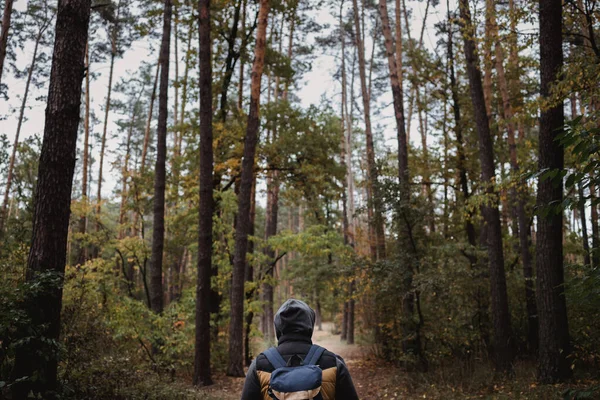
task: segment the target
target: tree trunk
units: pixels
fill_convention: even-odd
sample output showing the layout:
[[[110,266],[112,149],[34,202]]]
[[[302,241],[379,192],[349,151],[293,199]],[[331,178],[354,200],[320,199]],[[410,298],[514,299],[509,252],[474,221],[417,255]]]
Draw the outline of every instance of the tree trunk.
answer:
[[[252,362],[252,358],[250,350],[250,336],[254,314],[253,310],[249,308],[245,321],[246,325],[245,330],[244,343],[245,363],[248,368]],[[253,236],[255,232],[256,202],[256,173],[253,179],[251,198],[250,219],[250,228],[249,235]],[[253,266],[250,262],[246,262],[245,275],[245,282],[254,282],[254,270]],[[246,302],[250,303],[254,299],[256,291],[256,286],[246,293]],[[249,245],[248,253],[254,253],[255,247],[254,241],[250,241],[248,247]]]
[[[8,39],[8,33],[10,28],[11,22],[12,11],[14,0],[5,0],[5,5],[3,13],[2,23],[2,27],[0,33],[0,84],[2,83],[2,79],[4,63],[7,51]]]
[[[151,124],[153,116],[154,104],[156,97],[156,91],[157,91],[160,74],[161,62],[161,58],[159,55],[159,59],[156,72],[151,95],[149,107],[148,117],[146,123],[145,131],[140,164],[140,175],[143,175],[145,171],[146,160],[148,147],[149,147]]]
[[[49,21],[41,27],[36,39],[31,63],[28,72],[25,89],[20,108],[17,128],[15,136],[7,174],[7,178],[2,206],[0,210],[0,239],[2,238],[4,231],[4,226],[7,219],[6,217],[8,209],[9,197],[12,184],[14,167],[16,157],[18,149],[20,135],[28,96],[33,74],[37,60],[37,55],[40,41],[49,23]]]
[[[398,152],[399,174],[399,180],[401,187],[401,196],[403,200],[408,200],[410,196],[408,185],[409,183],[408,157],[407,143],[405,126],[403,97],[402,88],[398,73],[397,64],[397,59],[403,55],[394,56],[395,49],[393,41],[388,13],[386,0],[379,0],[379,6],[382,23],[382,27],[385,43],[386,53],[390,75],[390,80],[393,97],[394,112],[397,128]]]
[[[169,76],[170,46],[172,6],[171,0],[165,0],[162,39],[160,54],[161,64],[160,70],[159,101],[159,108],[157,132],[157,152],[155,170],[153,212],[153,227],[152,250],[150,265],[150,280],[151,308],[156,313],[163,313],[163,281],[162,272],[165,226],[165,197],[166,173],[167,131]]]
[[[39,165],[33,224],[32,243],[27,263],[26,281],[39,286],[34,295],[26,300],[25,309],[39,335],[31,340],[28,345],[18,348],[12,374],[13,382],[22,378],[36,376],[37,380],[25,379],[12,386],[13,399],[25,399],[31,389],[35,393],[40,393],[42,398],[56,399],[57,373],[58,360],[55,352],[46,345],[48,339],[57,341],[59,337],[62,300],[62,286],[66,261],[67,239],[70,213],[72,184],[76,159],[76,148],[85,53],[90,12],[90,0],[60,0],[58,4],[53,58],[45,119],[44,135]]]
[[[587,226],[586,213],[586,204],[583,186],[580,181],[578,185],[579,201],[579,209],[581,221],[581,226],[583,242],[584,256],[584,264],[590,266],[591,264],[590,252],[588,232]]]
[[[401,224],[403,232],[400,238],[400,247],[413,257],[416,257],[416,249],[412,240],[412,234],[408,212],[410,201],[410,195],[407,140],[405,126],[402,88],[398,77],[398,73],[391,30],[386,0],[379,0],[379,7],[382,24],[382,29],[385,40],[386,55],[388,62],[397,130],[400,197],[399,218],[403,220]],[[407,270],[403,273],[406,277],[403,281],[404,285],[403,308],[403,317],[401,322],[403,333],[403,350],[417,356],[421,356],[419,332],[412,323],[414,310],[413,301],[413,287],[412,276],[415,268],[406,261],[405,266]]]
[[[530,228],[525,209],[526,183],[519,179],[518,188],[513,184],[509,190],[511,209],[515,209],[518,226],[519,245],[525,281],[525,293],[528,322],[528,331],[527,338],[528,348],[531,353],[536,351],[538,344],[538,324],[533,275],[532,258],[529,248],[530,244]],[[498,30],[495,17],[495,9],[492,9],[490,18],[491,30],[495,46],[497,78],[502,100],[501,114],[506,126],[509,149],[509,157],[513,179],[518,179],[520,171],[517,155],[517,147],[515,135],[516,130],[513,121],[514,115],[509,92],[509,87],[504,68],[504,52],[498,36]]]
[[[274,287],[273,283],[275,266],[270,265],[277,255],[271,247],[267,246],[264,251],[268,261],[266,275],[268,282],[263,283],[262,289],[265,302],[264,309],[264,322],[263,327],[266,340],[270,341],[275,338],[275,334],[273,325],[274,315]],[[269,172],[267,178],[267,200],[265,220],[265,242],[277,234],[278,215],[279,203],[279,180],[275,170]],[[273,131],[273,140],[275,140],[276,133]]]
[[[347,344],[351,345],[354,344],[355,322],[355,303],[354,296],[355,286],[355,282],[353,279],[349,285],[349,296],[350,298],[348,302],[349,306],[348,307],[348,317],[347,338]]]
[[[108,90],[105,107],[104,123],[103,128],[103,133],[101,139],[98,180],[97,192],[96,221],[96,231],[99,231],[100,227],[100,218],[102,194],[103,169],[105,152],[109,113],[111,101],[112,85],[114,69],[114,64],[116,56],[116,49],[112,49],[109,74]]]
[[[266,46],[266,36],[269,8],[269,0],[260,0],[260,6],[258,20],[258,26],[252,75],[251,95],[241,172],[235,241],[235,250],[231,289],[231,315],[229,335],[229,362],[226,375],[244,377],[243,362],[243,331],[244,299],[244,273],[246,262],[246,255],[248,247],[248,234],[250,227],[250,201],[254,171],[255,156],[258,139],[260,93]]]
[[[486,110],[481,75],[478,65],[475,40],[475,31],[472,24],[468,1],[460,0],[459,4],[461,17],[463,24],[463,35],[467,69],[479,143],[479,151],[481,166],[481,176],[484,183],[488,203],[481,208],[486,226],[486,239],[490,277],[492,308],[492,312],[495,340],[495,361],[497,372],[511,371],[514,356],[509,308],[508,303],[502,241],[502,236],[498,203],[498,197],[494,187],[495,173],[493,146],[488,117]]]
[[[455,130],[457,150],[457,166],[459,179],[459,183],[463,196],[463,201],[467,202],[470,197],[467,172],[465,164],[466,160],[463,137],[462,120],[458,88],[454,64],[453,36],[452,21],[450,17],[450,13],[448,10],[448,39],[447,43],[448,49],[448,56],[450,75],[450,83],[452,99],[452,106],[455,124]],[[465,224],[465,228],[468,242],[473,249],[477,246],[475,228],[471,220],[470,215],[467,216]],[[475,267],[477,260],[473,254],[467,253],[469,259],[471,264],[471,268]]]
[[[493,26],[492,20],[495,18],[494,0],[485,0],[485,32],[483,40],[483,62],[484,66],[483,83],[483,91],[484,95],[486,112],[489,120],[491,117],[492,95],[492,76],[493,62],[492,57],[493,33],[492,34]]]
[[[242,0],[238,0],[234,10],[234,13],[231,28],[230,28],[228,37],[226,38],[227,50],[225,64],[225,69],[223,75],[223,81],[220,93],[219,118],[223,123],[226,120],[228,107],[228,91],[233,75],[235,64],[239,58],[239,54],[235,49],[235,45],[238,34]]]
[[[198,270],[196,304],[196,333],[195,350],[194,385],[212,385],[210,362],[210,308],[212,265],[212,239],[214,202],[213,197],[213,159],[212,100],[212,67],[211,60],[212,50],[210,0],[200,0],[199,5],[199,37],[200,43],[199,52],[200,117],[200,188],[198,262]]]
[[[239,111],[243,108],[243,95],[244,81],[245,65],[245,61],[243,57],[240,58],[239,72],[238,95],[238,103],[237,105]],[[242,13],[241,20],[242,32],[245,33],[245,29],[247,16],[247,0],[242,0]]]
[[[367,167],[368,173],[368,178],[369,208],[373,208],[373,214],[369,222],[373,236],[371,246],[371,257],[373,260],[384,259],[386,255],[384,230],[381,203],[382,200],[378,183],[378,174],[375,161],[374,144],[371,124],[370,105],[370,92],[368,88],[366,72],[365,52],[358,6],[357,0],[353,0],[354,19],[356,47],[357,47],[359,63],[359,71],[363,104],[363,108],[365,123]]]
[[[84,128],[84,141],[82,167],[82,201],[84,204],[84,212],[79,222],[79,232],[85,235],[87,231],[88,211],[88,186],[89,164],[89,147],[90,125],[90,80],[89,73],[90,69],[89,46],[89,40],[86,46],[85,65],[86,72],[85,77],[85,105]],[[80,246],[78,258],[78,263],[83,263],[88,257],[88,246]]]
[[[564,292],[563,247],[563,215],[562,211],[551,211],[546,215],[538,215],[536,245],[537,289],[537,301],[539,321],[539,340],[538,379],[546,384],[564,380],[572,375],[568,359],[570,348],[566,302]],[[551,0],[539,0],[541,97],[546,98],[551,96],[551,84],[556,80],[561,69],[563,60],[562,49],[562,3]],[[539,169],[555,169],[561,172],[564,167],[564,148],[555,140],[564,126],[564,111],[562,102],[553,107],[542,110],[540,118],[539,147]],[[540,178],[538,184],[537,206],[547,208],[551,202],[561,203],[563,198],[563,182]]]

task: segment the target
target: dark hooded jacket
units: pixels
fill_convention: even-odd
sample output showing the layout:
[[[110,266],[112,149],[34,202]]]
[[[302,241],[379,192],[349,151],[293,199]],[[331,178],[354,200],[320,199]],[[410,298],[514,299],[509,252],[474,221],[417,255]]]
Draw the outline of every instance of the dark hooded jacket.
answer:
[[[283,304],[275,315],[274,323],[278,344],[277,349],[289,366],[299,365],[306,356],[312,345],[311,339],[315,322],[315,313],[306,303],[291,298]],[[349,372],[342,358],[331,352],[326,350],[319,360],[318,364],[323,371],[323,378],[322,393],[325,400],[359,400]],[[274,369],[262,352],[252,363],[247,373],[241,400],[266,400],[271,399],[266,392],[270,376]]]

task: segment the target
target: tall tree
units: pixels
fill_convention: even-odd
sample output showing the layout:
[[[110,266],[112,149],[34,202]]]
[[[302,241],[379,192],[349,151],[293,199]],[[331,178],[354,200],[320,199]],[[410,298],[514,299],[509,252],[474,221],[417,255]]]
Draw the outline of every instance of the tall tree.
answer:
[[[62,286],[65,268],[72,185],[76,159],[76,149],[85,53],[91,4],[91,0],[59,0],[58,5],[53,57],[45,118],[44,135],[39,165],[33,224],[33,236],[27,264],[26,280],[32,284],[39,284],[39,287],[27,301],[25,309],[39,335],[17,350],[12,377],[17,383],[12,386],[14,399],[26,399],[30,390],[41,394],[41,398],[52,399],[56,397],[58,359],[55,352],[46,347],[49,339],[55,341],[59,339],[62,298]]]
[[[495,344],[495,362],[497,371],[507,371],[512,369],[512,363],[514,356],[504,265],[501,224],[498,203],[498,196],[494,186],[495,178],[495,170],[493,145],[485,103],[482,81],[475,41],[475,31],[472,23],[468,0],[460,0],[459,5],[462,22],[462,30],[470,90],[478,137],[482,180],[485,186],[486,202],[482,207],[482,212],[486,228],[486,241],[490,278],[490,286]]]
[[[527,340],[529,351],[533,352],[537,349],[538,333],[538,325],[533,276],[533,262],[529,248],[530,244],[530,228],[525,208],[527,183],[518,180],[518,184],[512,185],[509,192],[511,208],[515,210],[518,230],[519,246],[525,281],[525,296],[528,321],[528,329]],[[514,114],[509,91],[509,86],[504,67],[504,51],[499,37],[495,14],[495,4],[492,4],[489,19],[491,33],[495,48],[497,78],[502,100],[501,114],[506,129],[509,148],[509,158],[513,179],[517,179],[520,174],[520,167],[517,155],[517,145],[515,136],[516,130],[514,119]]]
[[[406,132],[404,112],[404,102],[401,84],[398,73],[397,60],[402,55],[394,55],[398,46],[394,46],[386,0],[379,0],[379,7],[389,71],[390,81],[393,97],[394,112],[397,126],[398,155],[400,194],[401,205],[399,210],[402,229],[400,240],[400,247],[410,255],[412,260],[416,255],[416,249],[414,244],[411,224],[406,210],[409,208],[410,196],[407,137]],[[404,285],[405,294],[402,301],[403,317],[401,324],[403,332],[402,349],[408,353],[421,356],[420,333],[417,325],[413,323],[415,309],[414,305],[415,301],[412,278],[414,268],[409,262],[405,262],[406,266]]]
[[[379,6],[382,23],[382,29],[385,42],[386,55],[388,60],[389,74],[393,98],[394,112],[397,128],[398,152],[399,176],[401,187],[401,194],[406,200],[408,196],[408,181],[409,177],[408,164],[408,156],[404,109],[404,102],[401,83],[399,79],[397,60],[401,55],[395,56],[395,51],[398,47],[394,45],[394,41],[392,35],[386,0],[379,0]]]
[[[7,52],[8,40],[8,35],[11,24],[11,19],[14,0],[6,0],[4,9],[3,13],[2,24],[0,32],[0,84],[2,83],[2,79],[4,64]]]
[[[270,4],[268,0],[260,0],[258,20],[258,26],[253,66],[251,78],[251,95],[241,170],[240,187],[238,198],[238,207],[236,229],[234,261],[233,265],[231,291],[231,316],[229,334],[229,361],[226,375],[233,376],[244,376],[243,363],[243,327],[244,305],[244,280],[246,261],[246,255],[248,247],[248,233],[250,229],[250,217],[251,197],[256,149],[258,141],[260,93],[266,46],[266,36]]]
[[[213,149],[212,110],[212,67],[211,62],[212,44],[210,31],[211,27],[210,0],[199,0],[199,66],[200,108],[200,182],[198,262],[198,271],[196,295],[196,332],[194,374],[193,381],[194,385],[212,385],[210,363],[210,308],[212,260],[212,224],[214,204],[213,197]]]
[[[89,74],[86,74],[85,79],[85,101],[84,124],[84,139],[82,159],[82,182],[81,191],[82,201],[84,205],[84,212],[79,221],[79,231],[81,234],[85,234],[87,230],[87,222],[88,216],[87,211],[88,197],[87,199],[88,192],[89,158],[90,117],[90,79]],[[86,71],[90,71],[90,62],[89,39],[86,46],[85,65]],[[87,257],[87,247],[81,246],[82,248],[79,249],[78,262],[83,262]]]
[[[537,301],[539,321],[539,342],[538,377],[541,382],[549,383],[563,380],[572,375],[567,358],[570,352],[567,312],[564,290],[563,249],[563,212],[551,210],[545,214],[538,214],[537,221],[536,256],[537,282]],[[563,63],[562,42],[562,2],[549,0],[539,0],[540,83],[542,100],[550,100],[552,83],[558,78]],[[540,116],[539,149],[539,170],[550,169],[561,171],[564,167],[564,147],[555,140],[560,133],[564,124],[563,102],[559,102],[543,109]],[[554,180],[540,178],[538,182],[537,206],[546,209],[554,202],[561,203],[563,198],[563,186],[562,179]]]
[[[150,283],[151,307],[154,312],[161,313],[163,309],[163,282],[162,272],[165,226],[165,197],[166,175],[167,129],[168,107],[169,73],[172,0],[164,0],[163,30],[160,57],[159,107],[157,133],[157,151],[155,168],[153,214],[153,226],[152,249],[150,265]]]
[[[356,46],[358,54],[359,68],[365,126],[367,167],[368,177],[368,186],[370,222],[369,220],[371,235],[371,256],[373,260],[381,259],[385,259],[385,239],[380,190],[377,182],[378,178],[377,166],[375,161],[374,144],[371,121],[370,100],[371,95],[367,81],[365,53],[363,33],[364,23],[361,29],[361,22],[360,13],[357,0],[353,0],[353,8]]]

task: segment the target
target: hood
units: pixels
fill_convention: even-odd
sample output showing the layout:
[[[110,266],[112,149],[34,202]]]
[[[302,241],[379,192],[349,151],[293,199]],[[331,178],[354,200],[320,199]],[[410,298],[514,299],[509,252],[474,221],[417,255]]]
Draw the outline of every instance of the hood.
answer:
[[[315,322],[315,313],[305,302],[294,299],[289,299],[280,307],[275,316],[274,321],[275,328],[277,339],[280,339],[282,335],[287,335],[292,334],[295,336],[303,336],[310,340],[312,336]]]

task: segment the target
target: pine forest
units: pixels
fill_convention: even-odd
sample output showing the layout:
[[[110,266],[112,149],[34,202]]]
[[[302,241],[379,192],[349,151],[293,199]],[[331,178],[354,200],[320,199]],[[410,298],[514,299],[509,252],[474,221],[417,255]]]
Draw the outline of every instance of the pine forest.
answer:
[[[241,399],[245,376],[253,359],[278,341],[280,333],[272,324],[280,305],[290,298],[304,300],[315,312],[313,340],[344,358],[360,399],[600,399],[600,0],[0,0],[0,399],[148,399]]]

